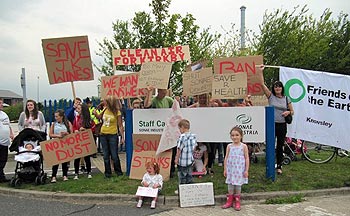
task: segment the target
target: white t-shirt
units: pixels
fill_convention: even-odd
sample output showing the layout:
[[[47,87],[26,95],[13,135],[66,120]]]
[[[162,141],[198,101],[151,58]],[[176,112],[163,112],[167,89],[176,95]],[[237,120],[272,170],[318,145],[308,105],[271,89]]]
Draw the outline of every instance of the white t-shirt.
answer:
[[[5,112],[1,111],[0,112],[0,145],[7,146],[11,145],[10,144],[10,121],[8,116]]]

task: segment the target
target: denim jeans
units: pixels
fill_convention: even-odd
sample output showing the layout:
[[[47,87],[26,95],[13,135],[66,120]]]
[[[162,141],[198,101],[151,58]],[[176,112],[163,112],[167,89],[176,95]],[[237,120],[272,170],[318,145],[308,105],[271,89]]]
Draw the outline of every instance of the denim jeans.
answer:
[[[190,165],[185,167],[179,166],[178,167],[178,172],[179,184],[191,184],[193,182],[192,171],[192,165]]]
[[[110,177],[112,173],[111,168],[110,162],[110,158],[112,158],[115,172],[118,176],[123,175],[121,168],[120,159],[119,160],[118,149],[118,142],[119,142],[118,138],[118,134],[101,134],[100,137],[103,154],[105,170],[105,175],[106,177]]]

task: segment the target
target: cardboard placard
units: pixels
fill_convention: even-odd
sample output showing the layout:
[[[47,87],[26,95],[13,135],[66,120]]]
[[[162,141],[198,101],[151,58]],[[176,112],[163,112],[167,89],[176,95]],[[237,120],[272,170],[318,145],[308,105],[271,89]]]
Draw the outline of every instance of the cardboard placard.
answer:
[[[198,95],[206,93],[210,93],[212,90],[212,82],[213,76],[212,69],[210,68],[204,68],[202,69],[190,72],[184,72],[183,75],[183,95],[190,96]]]
[[[247,74],[245,73],[231,73],[229,74],[214,74],[213,76],[212,91],[212,98],[215,99],[242,99],[246,97],[247,93]]]
[[[190,61],[190,53],[188,45],[183,46],[179,46],[163,48],[139,49],[117,49],[112,51],[113,61],[113,66],[122,65],[134,65],[143,64],[147,62],[167,62],[186,61],[184,60]]]
[[[66,162],[71,161],[77,158],[81,158],[88,155],[91,155],[97,152],[96,146],[91,129],[86,130],[73,133],[68,135],[62,138],[58,138],[40,142],[41,149],[43,154],[44,161],[47,166],[51,166],[59,164]]]
[[[264,93],[260,83],[257,71],[262,69],[256,66],[263,64],[263,56],[243,56],[240,57],[217,58],[213,60],[214,64],[214,73],[216,74],[235,73],[239,73],[243,72],[247,74],[247,82],[248,94],[255,95],[263,95]]]
[[[251,96],[251,99],[253,106],[269,106],[268,100],[266,96],[264,95],[254,95],[256,96]]]
[[[140,88],[147,88],[148,86],[152,86],[155,88],[164,89],[168,89],[168,86],[172,64],[173,63],[163,62],[148,62],[143,64],[142,63],[141,69],[139,73],[138,83],[137,87]]]
[[[130,175],[129,178],[132,179],[142,179],[144,174],[146,171],[146,166],[145,168],[146,163],[150,161],[154,161],[158,163],[160,168],[160,173],[162,176],[164,181],[168,180],[170,176],[170,171],[172,156],[171,150],[165,151],[156,156],[156,151],[158,147],[161,135],[139,134],[133,134],[133,155],[131,165]]]
[[[180,207],[187,207],[198,206],[213,205],[215,204],[214,195],[213,185],[212,181],[207,183],[187,184],[183,184],[179,185]]]
[[[105,98],[108,96],[116,96],[117,98],[121,98],[125,99],[128,98],[134,98],[140,96],[145,96],[147,91],[145,90],[147,89],[140,88],[142,89],[137,88],[138,82],[138,78],[139,74],[137,73],[126,73],[128,74],[119,75],[107,76],[101,77],[101,98]]]
[[[136,191],[136,196],[149,197],[157,197],[158,195],[158,188],[155,189],[150,187],[146,187],[138,186],[137,193]]]
[[[51,39],[42,39],[42,45],[49,81],[50,84],[54,84],[66,82],[80,81],[84,81],[93,80],[94,78],[91,59],[89,47],[88,36],[78,36],[76,37],[53,38]]]

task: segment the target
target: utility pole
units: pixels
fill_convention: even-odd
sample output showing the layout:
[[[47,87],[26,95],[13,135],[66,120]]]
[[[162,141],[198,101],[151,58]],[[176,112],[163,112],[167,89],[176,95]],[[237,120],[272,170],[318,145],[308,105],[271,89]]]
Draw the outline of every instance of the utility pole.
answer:
[[[25,68],[22,68],[22,71],[20,79],[21,83],[21,85],[23,92],[23,110],[25,110],[26,105],[27,101],[26,90],[26,81],[25,72]]]
[[[37,103],[39,103],[39,98],[40,100],[39,95],[39,81],[40,77],[38,75],[37,78]]]

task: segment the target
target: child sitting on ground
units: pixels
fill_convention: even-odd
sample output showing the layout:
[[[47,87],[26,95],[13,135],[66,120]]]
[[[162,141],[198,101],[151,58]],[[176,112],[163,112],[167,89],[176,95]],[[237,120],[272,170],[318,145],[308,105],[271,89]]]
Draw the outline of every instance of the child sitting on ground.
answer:
[[[161,190],[163,185],[163,179],[162,175],[159,174],[160,170],[159,166],[157,162],[147,162],[146,164],[146,168],[147,172],[144,175],[141,184],[144,187],[150,187],[156,189],[158,189],[158,194]],[[141,207],[143,203],[143,198],[144,197],[140,196],[138,198],[137,208],[141,208]],[[155,209],[156,205],[157,197],[154,197],[152,201],[151,200],[151,204],[150,208],[152,209]]]
[[[198,142],[198,144],[195,148],[193,155],[194,159],[194,172],[191,174],[194,175],[199,175],[199,176],[207,174],[206,173],[206,167],[208,163],[208,154],[206,145],[200,142]],[[204,155],[204,158],[203,157]],[[204,163],[203,161],[204,160]]]

